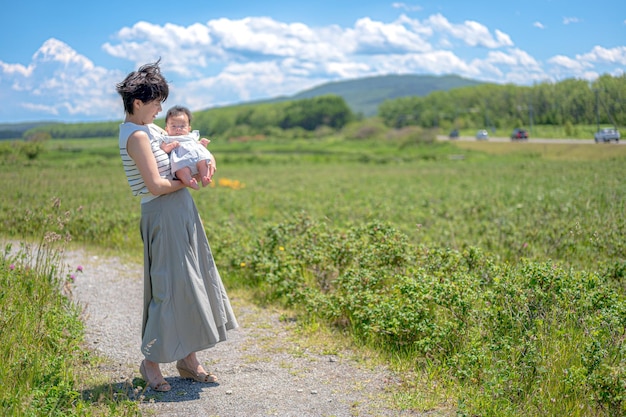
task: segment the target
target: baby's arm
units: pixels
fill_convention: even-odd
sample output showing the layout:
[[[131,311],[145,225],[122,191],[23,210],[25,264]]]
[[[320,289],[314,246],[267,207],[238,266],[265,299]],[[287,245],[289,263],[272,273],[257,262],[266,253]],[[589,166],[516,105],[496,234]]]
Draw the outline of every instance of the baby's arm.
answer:
[[[168,154],[172,152],[171,151],[179,146],[179,142],[177,141],[173,141],[169,143],[162,141],[160,147],[162,150]]]

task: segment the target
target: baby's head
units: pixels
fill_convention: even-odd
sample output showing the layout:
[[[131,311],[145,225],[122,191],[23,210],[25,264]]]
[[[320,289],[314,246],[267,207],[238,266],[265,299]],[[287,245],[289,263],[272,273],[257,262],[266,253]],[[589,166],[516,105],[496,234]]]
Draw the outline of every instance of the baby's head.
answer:
[[[167,133],[171,136],[177,136],[190,134],[191,129],[191,124],[192,114],[188,108],[181,106],[174,106],[168,110],[165,120]]]

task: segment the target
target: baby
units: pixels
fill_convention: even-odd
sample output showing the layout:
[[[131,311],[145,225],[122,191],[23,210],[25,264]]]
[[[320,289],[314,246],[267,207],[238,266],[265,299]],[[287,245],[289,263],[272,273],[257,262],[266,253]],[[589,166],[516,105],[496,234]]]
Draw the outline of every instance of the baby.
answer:
[[[210,140],[203,138],[199,140],[199,132],[196,130],[190,133],[192,116],[190,110],[182,106],[175,106],[168,110],[165,118],[167,135],[163,136],[160,146],[162,150],[170,155],[171,170],[175,173],[176,177],[186,185],[194,189],[199,189],[198,175],[203,187],[211,183],[211,176],[209,172],[209,165],[213,163],[213,156],[206,148]]]

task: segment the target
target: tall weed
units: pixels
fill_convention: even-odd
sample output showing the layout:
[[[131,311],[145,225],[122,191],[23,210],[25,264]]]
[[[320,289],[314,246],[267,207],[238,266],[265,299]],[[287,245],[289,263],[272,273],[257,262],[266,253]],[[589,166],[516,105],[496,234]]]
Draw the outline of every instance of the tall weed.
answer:
[[[67,211],[61,211],[60,199],[53,199],[50,204],[33,214],[32,226],[43,233],[41,240],[30,243],[7,243],[0,259],[0,377],[2,388],[0,392],[0,407],[3,416],[31,416],[39,415],[54,416],[103,415],[102,407],[128,414],[136,413],[136,404],[124,401],[124,396],[97,398],[94,403],[83,398],[83,392],[88,392],[91,381],[78,380],[87,373],[83,369],[92,366],[93,355],[83,346],[84,330],[80,315],[82,310],[71,300],[72,283],[83,270],[81,265],[70,267],[64,263],[63,255],[66,245],[72,239],[66,230],[71,217]]]

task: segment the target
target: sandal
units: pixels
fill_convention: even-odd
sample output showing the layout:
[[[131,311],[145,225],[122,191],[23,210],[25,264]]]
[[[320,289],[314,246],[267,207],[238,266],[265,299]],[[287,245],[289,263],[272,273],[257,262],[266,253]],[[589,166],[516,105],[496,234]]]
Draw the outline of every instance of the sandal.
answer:
[[[187,368],[183,360],[179,360],[176,364],[176,367],[181,377],[191,379],[197,382],[208,383],[214,383],[218,381],[218,378],[214,374],[210,373],[199,373],[191,369]]]
[[[144,361],[141,362],[140,369],[140,373],[145,381],[146,381],[149,387],[155,391],[162,392],[167,392],[171,390],[171,386],[166,380],[162,378],[162,380],[158,382],[154,383],[148,379],[147,374],[145,367]]]

